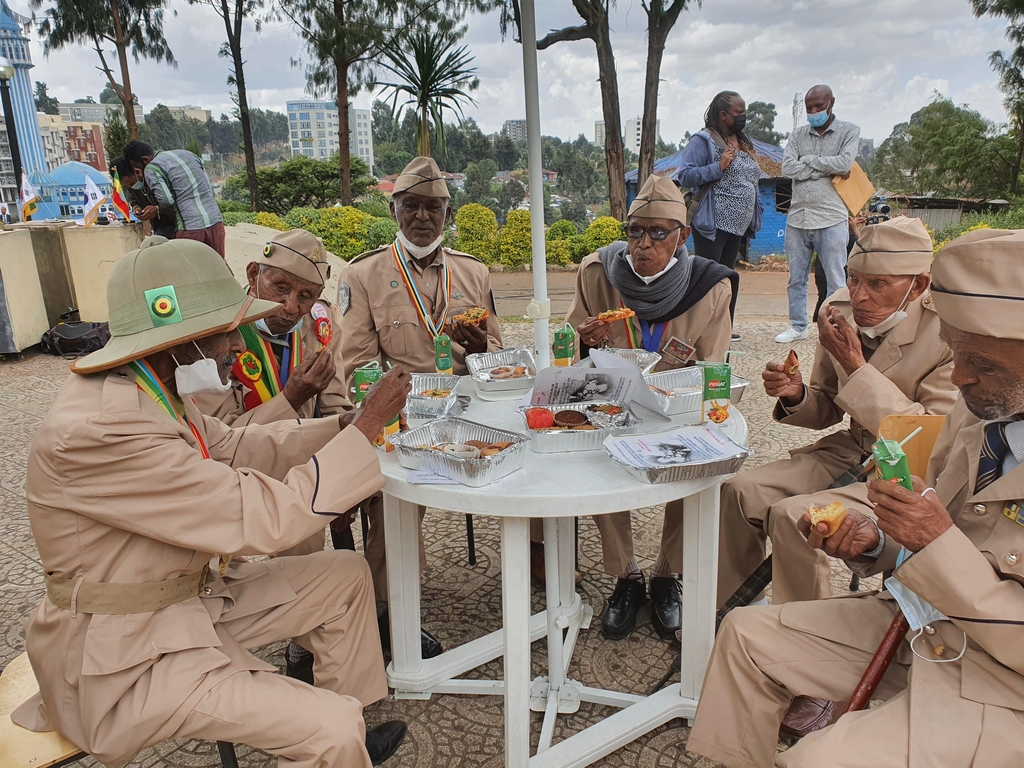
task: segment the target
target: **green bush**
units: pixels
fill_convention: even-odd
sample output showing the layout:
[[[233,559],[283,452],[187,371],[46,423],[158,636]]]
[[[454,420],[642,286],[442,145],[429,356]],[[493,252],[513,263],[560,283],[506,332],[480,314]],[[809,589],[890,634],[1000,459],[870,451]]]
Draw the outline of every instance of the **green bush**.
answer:
[[[959,223],[950,225],[932,234],[936,251],[958,237],[970,231],[983,228],[1002,229],[1024,229],[1024,204],[1018,203],[1002,211],[996,212],[982,212],[965,214]]]
[[[316,210],[317,215],[303,227],[315,235],[322,238],[326,248],[340,258],[347,260],[367,250],[366,245],[366,229],[368,216],[356,208],[344,206]]]
[[[319,218],[319,210],[311,207],[297,207],[290,209],[284,217],[284,221],[292,228],[307,228],[307,225]]]
[[[550,265],[568,265],[572,260],[572,253],[568,239],[563,238],[548,240],[546,244],[546,262]]]
[[[365,231],[364,250],[372,250],[393,243],[398,233],[398,224],[388,216],[387,218],[374,218],[367,221],[365,227]]]
[[[488,264],[496,263],[498,259],[498,226],[496,216],[492,210],[476,203],[470,203],[460,207],[455,216],[455,222],[458,234],[453,243],[455,249],[475,256]]]
[[[281,231],[286,231],[292,228],[282,219],[274,213],[264,212],[256,212],[254,224],[275,229]]]
[[[562,219],[551,225],[546,234],[546,239],[549,243],[554,240],[563,240],[568,239],[578,234],[578,230],[573,222],[565,219]]]
[[[217,202],[218,207],[222,214],[230,212],[250,212],[250,207],[247,203],[236,200],[218,199]]]
[[[239,223],[245,223],[256,224],[256,214],[252,212],[229,212],[222,213],[224,226],[233,226]]]
[[[391,199],[385,194],[375,189],[368,192],[359,199],[355,204],[356,208],[365,213],[376,218],[380,218],[391,219],[391,214],[389,204]]]
[[[532,259],[531,226],[531,216],[529,211],[517,210],[509,212],[505,225],[498,234],[498,258],[501,263],[507,266],[514,267],[531,263]]]
[[[625,239],[623,223],[610,216],[603,216],[598,218],[588,226],[584,234],[589,252],[593,252],[614,242]]]

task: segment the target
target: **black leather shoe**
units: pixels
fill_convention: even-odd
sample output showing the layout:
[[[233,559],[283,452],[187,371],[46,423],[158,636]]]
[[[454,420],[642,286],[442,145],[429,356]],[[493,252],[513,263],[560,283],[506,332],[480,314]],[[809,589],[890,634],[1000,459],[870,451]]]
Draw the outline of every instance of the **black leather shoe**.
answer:
[[[382,649],[385,654],[390,654],[391,649],[390,640],[390,624],[387,602],[378,602],[376,605],[379,631],[381,640]],[[423,659],[429,659],[440,655],[444,650],[440,641],[427,631],[421,629],[421,655]]]
[[[405,722],[396,720],[387,722],[371,730],[367,730],[365,742],[373,766],[379,765],[392,756],[401,744],[407,732],[407,726]]]
[[[286,661],[286,676],[306,683],[312,686],[314,684],[313,669],[313,654],[291,642],[290,643],[285,653]],[[298,661],[292,662],[293,651],[296,649],[301,651],[301,656]]]
[[[628,636],[636,627],[636,619],[638,610],[647,602],[646,584],[642,576],[639,580],[624,578],[619,578],[615,589],[612,595],[608,600],[606,608],[601,618],[602,624],[602,631],[605,637],[612,640],[621,640]]]
[[[677,631],[681,629],[681,607],[679,582],[674,577],[652,577],[650,587],[650,595],[652,603],[651,614],[652,625],[659,636],[664,640],[673,640]]]

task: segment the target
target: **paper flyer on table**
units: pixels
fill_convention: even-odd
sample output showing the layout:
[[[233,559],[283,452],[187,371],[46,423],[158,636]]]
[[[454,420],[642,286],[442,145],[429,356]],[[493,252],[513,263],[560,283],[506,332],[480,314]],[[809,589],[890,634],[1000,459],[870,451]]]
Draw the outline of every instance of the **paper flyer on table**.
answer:
[[[631,467],[646,469],[685,464],[710,462],[745,454],[746,450],[734,442],[715,424],[706,424],[665,432],[636,436],[607,438],[603,444],[612,457]]]
[[[609,401],[624,403],[633,402],[652,411],[655,415],[666,418],[656,399],[650,391],[640,371],[634,364],[613,354],[606,353],[595,356],[598,350],[591,350],[591,356],[598,368],[549,367],[538,372],[533,389],[523,400],[523,405],[539,405]]]

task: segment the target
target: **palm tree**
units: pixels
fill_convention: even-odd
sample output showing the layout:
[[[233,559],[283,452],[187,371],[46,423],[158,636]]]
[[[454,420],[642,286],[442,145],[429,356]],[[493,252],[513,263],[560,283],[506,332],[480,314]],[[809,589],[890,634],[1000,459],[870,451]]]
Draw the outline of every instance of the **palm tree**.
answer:
[[[433,127],[437,148],[446,155],[446,143],[444,122],[445,112],[451,112],[461,125],[464,118],[463,105],[477,103],[466,93],[480,87],[475,67],[470,66],[474,58],[465,46],[456,47],[457,39],[448,32],[423,32],[414,34],[402,44],[391,44],[383,47],[384,59],[378,64],[399,78],[394,82],[377,82],[392,98],[392,106],[397,119],[406,107],[414,108],[417,119],[418,138],[417,147],[419,155],[431,156],[430,128]],[[406,97],[405,102],[397,104],[402,95]]]

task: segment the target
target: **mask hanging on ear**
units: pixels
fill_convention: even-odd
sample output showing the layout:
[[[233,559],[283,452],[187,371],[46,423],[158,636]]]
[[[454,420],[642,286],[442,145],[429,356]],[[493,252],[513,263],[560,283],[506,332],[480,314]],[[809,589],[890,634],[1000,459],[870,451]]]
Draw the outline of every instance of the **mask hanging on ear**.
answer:
[[[232,384],[223,382],[216,361],[203,355],[202,359],[188,365],[181,365],[172,354],[172,358],[178,366],[175,370],[175,381],[179,396],[187,396],[202,393],[225,393],[232,388]],[[199,352],[203,354],[201,349],[193,342]]]
[[[904,298],[901,302],[898,309],[880,323],[875,326],[866,328],[860,328],[859,331],[869,338],[873,339],[884,335],[890,331],[909,316],[904,307],[914,287],[914,282],[912,281],[910,288]]]

